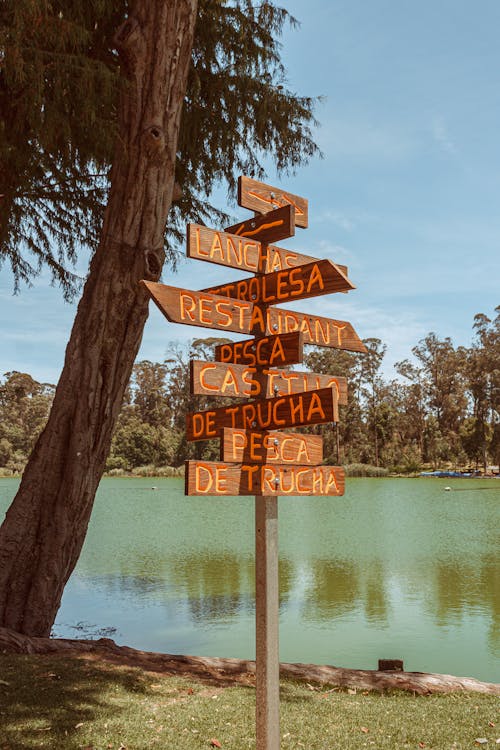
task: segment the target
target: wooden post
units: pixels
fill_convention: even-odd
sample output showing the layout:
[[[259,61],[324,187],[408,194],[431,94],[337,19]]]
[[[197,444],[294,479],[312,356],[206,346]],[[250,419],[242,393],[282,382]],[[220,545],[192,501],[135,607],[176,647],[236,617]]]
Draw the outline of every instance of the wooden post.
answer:
[[[280,742],[279,711],[279,596],[278,573],[278,496],[255,496],[255,554],[256,598],[256,750],[279,750]]]

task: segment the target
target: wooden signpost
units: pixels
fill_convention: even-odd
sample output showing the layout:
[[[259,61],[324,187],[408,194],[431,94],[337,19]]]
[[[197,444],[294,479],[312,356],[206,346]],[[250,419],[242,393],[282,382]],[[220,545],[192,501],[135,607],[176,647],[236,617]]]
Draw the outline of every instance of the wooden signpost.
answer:
[[[215,362],[193,360],[190,365],[190,382],[192,394],[248,400],[192,413],[187,416],[187,440],[218,439],[220,443],[220,461],[186,461],[185,495],[255,495],[256,613],[256,750],[278,750],[280,745],[279,722],[278,586],[278,496],[338,496],[344,494],[344,473],[340,467],[324,465],[322,437],[296,432],[297,427],[338,422],[338,405],[347,403],[347,385],[344,377],[291,370],[288,366],[302,363],[304,343],[359,352],[367,349],[349,322],[282,309],[280,303],[355,289],[344,266],[291,251],[270,244],[294,236],[296,227],[308,226],[308,203],[306,199],[246,177],[239,177],[238,204],[257,213],[223,232],[192,224],[187,227],[187,256],[252,273],[255,275],[199,291],[195,291],[142,281],[153,300],[169,321],[249,335],[253,338],[224,344],[215,348]]]

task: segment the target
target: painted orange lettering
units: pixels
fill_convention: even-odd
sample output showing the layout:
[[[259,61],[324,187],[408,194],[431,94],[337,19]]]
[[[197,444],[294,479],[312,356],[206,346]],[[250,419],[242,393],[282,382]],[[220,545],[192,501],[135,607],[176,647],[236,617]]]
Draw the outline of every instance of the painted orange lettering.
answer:
[[[322,275],[318,264],[314,264],[309,277],[307,288],[307,292],[309,292],[313,289],[316,284],[320,290],[324,290],[324,283]]]
[[[201,368],[199,376],[201,385],[203,389],[210,391],[218,392],[218,385],[210,385],[207,381],[205,377],[206,373],[211,370],[216,369],[216,364],[207,363]]]
[[[295,490],[295,474],[294,470],[287,470],[280,467],[279,474],[280,483],[279,486],[280,493],[287,494],[292,494]],[[285,479],[289,479],[288,487],[287,488]]]
[[[336,494],[338,494],[339,490],[335,475],[335,471],[332,467],[327,474],[325,491],[327,492],[333,487],[335,490]]]
[[[252,432],[254,433],[250,433],[250,453],[252,461],[257,461],[262,460],[262,435],[259,433]]]
[[[261,308],[257,305],[253,305],[252,310],[250,322],[250,331],[255,334],[257,328],[259,333],[265,333],[266,327],[264,320],[263,315]]]
[[[275,481],[277,477],[275,469],[271,466],[263,466],[261,475],[262,495],[269,495],[276,494],[276,490],[279,486]]]
[[[300,493],[307,493],[311,492],[310,482],[312,473],[310,469],[298,469],[296,472],[296,481],[297,491]],[[309,479],[309,482],[305,481],[305,484],[301,486],[300,480],[303,476],[305,480]]]
[[[236,419],[236,414],[238,410],[238,406],[234,406],[236,407],[226,407],[225,412],[230,418],[231,420],[231,427],[235,429],[236,423],[235,425]]]
[[[211,489],[213,485],[213,480],[212,467],[199,463],[195,465],[195,484],[196,492],[201,493],[208,493]]]
[[[209,437],[217,435],[217,430],[215,426],[215,412],[211,411],[205,412],[206,420],[206,433]]]
[[[247,465],[243,464],[241,467],[241,471],[246,480],[246,490],[253,490],[253,475],[261,468],[257,465],[251,466],[253,465]],[[255,488],[255,492],[256,491],[261,488]],[[262,492],[258,494],[263,494]]]
[[[219,233],[214,233],[212,244],[210,252],[210,258],[214,258],[217,253],[223,261],[223,252],[221,240]]]
[[[313,415],[317,413],[323,420],[325,417],[325,413],[322,405],[321,400],[317,393],[313,391],[312,393],[307,415],[307,422],[313,422]]]
[[[217,466],[215,476],[215,490],[217,493],[224,494],[227,489],[227,467],[221,466]]]
[[[300,267],[296,267],[289,272],[289,282],[292,288],[293,288],[290,293],[291,296],[299,296],[303,293],[304,289],[304,283],[302,279],[302,273]]]
[[[256,410],[254,404],[244,404],[242,408],[242,418],[243,424],[245,429],[251,429],[252,425],[256,418]]]
[[[295,454],[287,454],[287,447],[288,443],[294,444],[294,438],[289,437],[285,437],[282,441],[281,446],[281,458],[286,462],[294,462]]]
[[[256,396],[260,395],[261,391],[261,385],[257,379],[253,378],[254,372],[255,374],[255,369],[245,369],[242,374],[242,379],[245,384],[249,386],[249,388],[244,390],[243,395],[248,396]]]
[[[210,314],[212,310],[211,300],[204,298],[200,298],[199,311],[199,318],[201,323],[209,324],[212,322]]]
[[[243,452],[247,445],[247,437],[245,431],[236,430],[232,432],[232,456],[238,460],[241,460],[243,457]]]
[[[250,269],[257,270],[257,261],[259,253],[260,244],[258,245],[254,243],[244,243],[243,247],[244,261],[245,265]]]
[[[192,429],[193,437],[196,438],[202,435],[204,431],[204,414],[200,412],[191,414],[191,425]]]
[[[286,402],[286,398],[279,398],[274,400],[273,407],[273,421],[276,426],[286,426],[286,418],[279,418],[279,411],[281,406]]]
[[[226,244],[227,258],[228,262],[231,262],[231,252],[234,257],[234,262],[240,267],[242,263],[242,241],[238,239],[238,243],[237,250],[234,241],[230,235],[226,235]]]
[[[282,362],[284,362],[286,358],[282,342],[280,337],[275,338],[273,343],[273,347],[270,358],[270,365],[274,364],[278,359]]]
[[[235,394],[238,394],[238,388],[237,379],[231,367],[227,368],[223,381],[221,385],[221,392],[224,393],[231,387]]]
[[[226,321],[222,320],[219,318],[217,322],[219,326],[225,327],[230,326],[232,321],[232,316],[227,312],[225,310],[231,303],[220,300],[216,300],[215,306],[216,312],[220,315],[225,316]]]
[[[195,317],[192,313],[196,306],[195,298],[190,294],[185,292],[181,292],[180,297],[180,314],[182,321],[188,318],[192,321],[194,321]]]
[[[305,460],[307,463],[310,459],[308,451],[307,440],[303,439],[300,439],[298,453],[297,457],[297,461]]]
[[[290,415],[292,423],[299,424],[303,423],[304,419],[303,399],[302,394],[299,394],[297,398],[290,401]],[[298,419],[296,418],[298,412]]]
[[[325,344],[330,344],[330,330],[329,321],[326,319],[316,318],[314,322],[315,324],[315,340],[319,342],[322,337]],[[339,345],[341,343],[339,338]]]
[[[208,253],[203,251],[201,245],[201,231],[199,226],[196,226],[195,231],[195,240],[197,252],[198,255],[204,257],[208,257]]]

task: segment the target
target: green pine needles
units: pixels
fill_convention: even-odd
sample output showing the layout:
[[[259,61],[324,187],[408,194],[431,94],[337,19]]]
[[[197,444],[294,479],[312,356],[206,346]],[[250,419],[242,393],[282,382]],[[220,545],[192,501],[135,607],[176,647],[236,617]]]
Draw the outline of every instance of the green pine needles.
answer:
[[[22,282],[29,284],[46,267],[69,299],[79,290],[81,281],[74,270],[80,248],[95,249],[99,238],[116,136],[120,87],[126,84],[126,75],[114,46],[113,36],[127,14],[128,3],[108,0],[4,0],[0,13],[0,261],[9,263],[17,290]],[[265,159],[271,159],[280,173],[288,173],[319,153],[311,132],[314,127],[314,99],[298,96],[288,88],[285,70],[281,61],[279,39],[287,24],[294,28],[298,23],[287,11],[269,2],[257,3],[250,0],[200,0],[192,60],[179,138],[176,178],[183,195],[171,208],[165,240],[168,262],[174,266],[186,221],[221,224],[227,217],[210,204],[208,197],[215,184],[226,182],[230,197],[235,195],[237,174],[243,173],[263,179]]]

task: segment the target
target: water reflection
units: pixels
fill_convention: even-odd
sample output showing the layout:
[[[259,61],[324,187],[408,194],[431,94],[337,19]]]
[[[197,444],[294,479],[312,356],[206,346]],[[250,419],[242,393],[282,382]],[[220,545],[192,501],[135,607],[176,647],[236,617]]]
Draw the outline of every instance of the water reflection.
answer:
[[[499,506],[497,493],[445,493],[440,482],[411,480],[350,480],[344,499],[288,498],[280,504],[280,639],[285,660],[320,662],[335,660],[347,666],[373,666],[377,657],[385,654],[404,655],[408,668],[467,674],[490,680],[500,680],[500,575],[498,563]],[[153,650],[252,657],[254,594],[254,511],[252,498],[184,498],[182,482],[155,479],[160,491],[146,492],[150,480],[107,480],[101,484],[83,553],[65,593],[58,621],[69,627],[80,621],[92,622],[97,627],[118,627],[121,642]],[[15,493],[15,485],[2,496],[0,483],[0,513]]]
[[[384,572],[381,561],[377,560],[367,568],[363,568],[351,560],[327,559],[313,560],[309,573],[311,581],[303,605],[302,616],[307,620],[317,621],[341,618],[355,611],[362,611],[369,621],[379,624],[386,624],[388,617],[388,602]]]
[[[446,561],[437,561],[435,568],[433,598],[431,604],[438,626],[448,626],[461,622],[472,613],[480,612],[489,618],[489,638],[491,650],[500,655],[500,573],[498,557],[491,555],[484,555],[474,564],[460,560]]]

